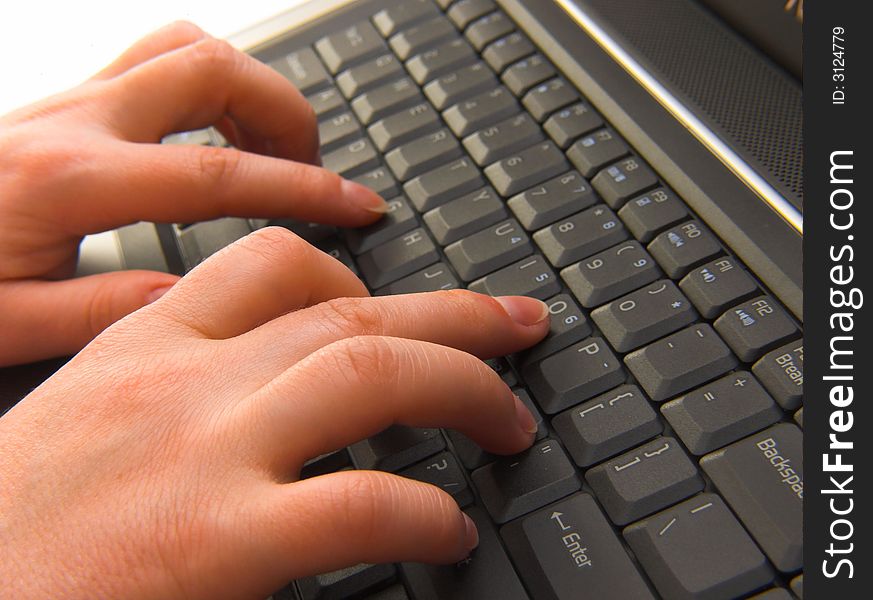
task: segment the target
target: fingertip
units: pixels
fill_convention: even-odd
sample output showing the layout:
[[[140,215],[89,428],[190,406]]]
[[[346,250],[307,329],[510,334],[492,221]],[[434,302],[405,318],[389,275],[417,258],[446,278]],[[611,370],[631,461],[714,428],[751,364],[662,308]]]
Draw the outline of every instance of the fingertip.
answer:
[[[387,202],[369,188],[365,186],[349,180],[343,179],[341,185],[341,193],[344,201],[356,209],[364,211],[369,220],[374,220],[388,212],[389,206]]]
[[[549,310],[547,305],[538,299],[524,296],[503,296],[494,298],[503,308],[510,318],[518,324],[526,327],[530,327],[539,325],[548,320],[549,314]]]
[[[479,539],[478,530],[474,522],[466,513],[462,512],[465,528],[465,549],[468,556],[479,544]]]

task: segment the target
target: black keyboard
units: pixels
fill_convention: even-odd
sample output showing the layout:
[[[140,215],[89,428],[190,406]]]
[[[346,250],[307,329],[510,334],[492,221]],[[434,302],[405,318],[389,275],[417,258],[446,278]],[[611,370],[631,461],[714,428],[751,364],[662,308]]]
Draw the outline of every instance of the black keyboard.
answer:
[[[802,332],[797,322],[503,10],[490,0],[410,0],[376,4],[368,17],[353,23],[338,14],[335,31],[308,45],[286,40],[287,54],[269,63],[307,95],[318,116],[324,166],[370,187],[390,202],[386,218],[366,228],[349,230],[296,222],[230,218],[175,227],[179,252],[187,268],[254,229],[274,224],[288,227],[359,274],[374,294],[402,294],[464,287],[490,295],[530,295],[546,301],[552,313],[550,333],[538,346],[516,355],[488,361],[541,421],[537,443],[522,455],[496,458],[456,432],[395,426],[367,440],[308,462],[303,477],[352,468],[385,470],[431,483],[451,493],[479,527],[480,547],[463,563],[440,567],[417,564],[361,565],[291,583],[274,598],[464,599],[641,598],[788,598],[802,588]],[[225,143],[213,130],[172,136],[176,143]]]

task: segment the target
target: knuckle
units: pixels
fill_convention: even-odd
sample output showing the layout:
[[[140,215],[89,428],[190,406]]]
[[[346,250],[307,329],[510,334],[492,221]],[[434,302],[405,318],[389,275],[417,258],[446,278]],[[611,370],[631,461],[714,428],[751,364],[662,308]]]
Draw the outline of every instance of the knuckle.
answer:
[[[192,46],[193,54],[192,60],[197,63],[198,67],[206,69],[210,73],[214,74],[221,77],[226,77],[228,69],[234,67],[237,63],[239,59],[239,53],[229,43],[224,40],[210,37],[205,37]]]
[[[394,374],[398,372],[399,359],[394,349],[384,338],[373,336],[356,336],[341,340],[328,346],[328,352],[332,355],[334,364],[333,374],[341,374],[349,380],[364,386],[378,386],[380,382],[384,383],[386,374]]]
[[[385,330],[385,321],[377,305],[367,298],[344,297],[327,300],[320,305],[320,317],[340,331],[350,336],[377,335],[383,334]]]
[[[196,157],[196,168],[202,177],[215,184],[222,185],[234,178],[240,166],[241,154],[234,150],[216,147],[192,147],[191,151]]]
[[[291,263],[304,265],[310,262],[315,250],[310,244],[291,231],[283,227],[275,226],[269,226],[252,232],[221,251],[225,252],[242,250],[249,253],[260,262],[264,262],[268,264],[287,264]]]

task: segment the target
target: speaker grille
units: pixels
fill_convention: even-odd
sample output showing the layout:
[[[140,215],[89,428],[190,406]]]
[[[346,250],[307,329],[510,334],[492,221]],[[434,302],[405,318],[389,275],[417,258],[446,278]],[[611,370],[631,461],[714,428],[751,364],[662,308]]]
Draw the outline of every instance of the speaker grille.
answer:
[[[628,50],[679,98],[701,117],[730,145],[754,167],[791,202],[802,209],[803,185],[802,158],[802,92],[800,86],[783,71],[723,25],[705,9],[686,0],[584,0],[581,4],[591,7],[600,17],[601,24],[629,44]]]

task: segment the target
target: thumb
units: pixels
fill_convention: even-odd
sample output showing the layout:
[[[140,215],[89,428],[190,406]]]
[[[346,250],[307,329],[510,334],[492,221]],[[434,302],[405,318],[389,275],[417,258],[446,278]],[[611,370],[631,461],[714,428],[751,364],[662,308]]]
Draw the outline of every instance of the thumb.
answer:
[[[459,508],[451,496],[434,486],[388,473],[373,471],[343,471],[280,486],[277,497],[267,504],[269,515],[265,522],[265,530],[252,537],[271,549],[264,555],[274,557],[273,564],[265,563],[274,572],[263,575],[288,579],[317,574],[360,563],[379,563],[409,561],[445,564],[461,560],[469,555],[478,542],[476,526]],[[292,563],[296,572],[287,572]]]
[[[155,300],[180,278],[174,275],[149,271],[120,271],[60,281],[8,281],[0,284],[0,333],[0,366],[26,363],[47,358],[75,354],[108,326],[130,313]]]

